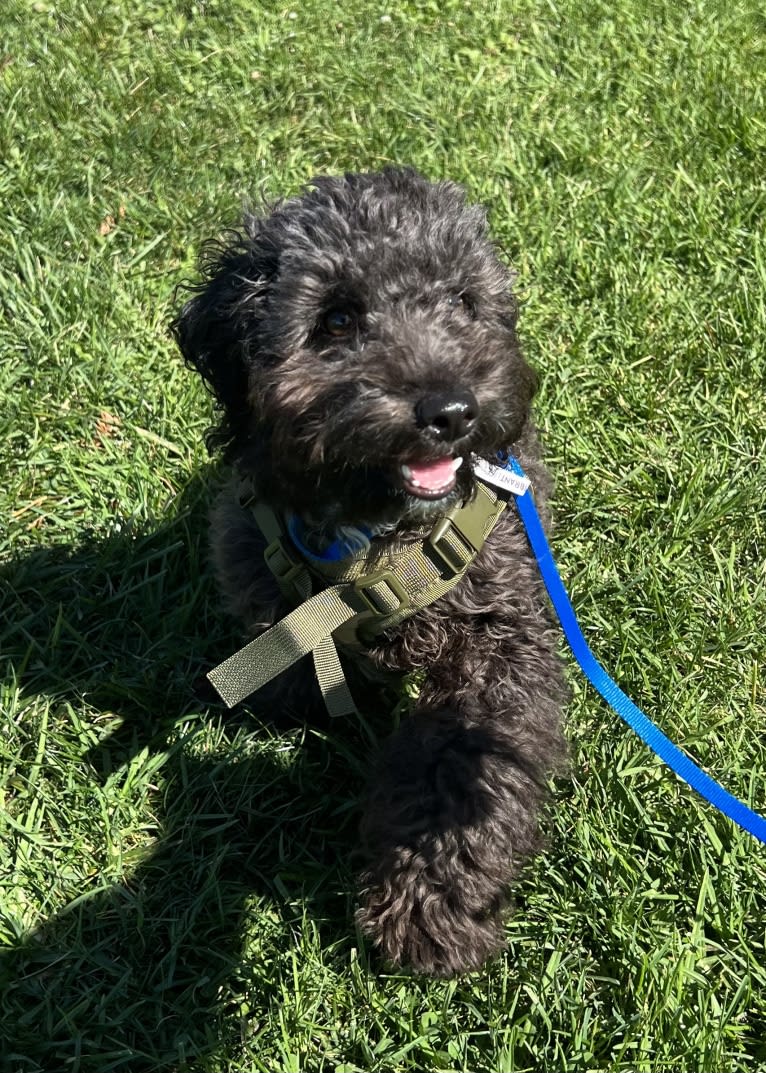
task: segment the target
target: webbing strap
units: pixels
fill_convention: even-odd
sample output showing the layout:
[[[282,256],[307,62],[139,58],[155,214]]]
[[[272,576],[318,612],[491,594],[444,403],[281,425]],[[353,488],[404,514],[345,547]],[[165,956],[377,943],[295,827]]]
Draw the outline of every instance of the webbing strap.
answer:
[[[208,678],[229,708],[257,690],[301,658],[316,648],[340,626],[354,616],[365,610],[354,591],[345,585],[339,585],[319,592],[287,615],[273,626],[208,673]]]
[[[278,517],[273,509],[255,500],[246,492],[241,498],[242,506],[249,506],[258,525],[267,542],[265,560],[273,574],[285,598],[290,602],[303,602],[311,596],[311,577],[305,565],[294,562],[286,553],[283,543],[283,530]],[[312,651],[315,672],[327,711],[332,718],[358,714],[344,674],[332,635],[321,640]],[[240,694],[244,686],[240,686],[235,695]]]
[[[344,674],[333,637],[328,635],[312,651],[315,672],[327,711],[331,718],[358,714],[357,709]]]

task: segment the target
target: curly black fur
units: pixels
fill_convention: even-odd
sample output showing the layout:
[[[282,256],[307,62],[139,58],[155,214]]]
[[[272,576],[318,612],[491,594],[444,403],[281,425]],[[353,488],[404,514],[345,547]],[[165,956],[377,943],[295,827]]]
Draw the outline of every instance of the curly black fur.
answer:
[[[282,511],[295,512],[320,533],[365,523],[387,540],[422,531],[450,504],[473,493],[471,454],[489,458],[510,445],[533,480],[537,502],[544,512],[549,486],[529,414],[536,378],[519,353],[510,278],[486,235],[485,216],[453,182],[430,183],[411,169],[387,168],[381,173],[317,179],[298,197],[279,203],[262,216],[246,215],[244,229],[210,251],[203,282],[175,320],[174,331],[186,360],[200,372],[221,406],[222,421],[211,437],[237,472],[249,476],[261,498]],[[563,682],[542,584],[514,510],[504,516],[462,582],[436,603],[376,640],[366,656],[378,669],[426,672],[415,712],[388,744],[373,783],[363,827],[369,864],[363,879],[362,925],[389,961],[439,976],[477,968],[503,944],[502,910],[509,904],[509,884],[538,843],[538,815],[547,776],[565,753],[560,727]],[[214,512],[212,534],[217,571],[230,608],[256,633],[286,611],[263,561],[261,532],[228,490]],[[452,456],[464,457],[453,488],[430,500],[402,480],[402,464],[426,464]],[[423,400],[472,398],[467,418],[455,426],[423,419]]]

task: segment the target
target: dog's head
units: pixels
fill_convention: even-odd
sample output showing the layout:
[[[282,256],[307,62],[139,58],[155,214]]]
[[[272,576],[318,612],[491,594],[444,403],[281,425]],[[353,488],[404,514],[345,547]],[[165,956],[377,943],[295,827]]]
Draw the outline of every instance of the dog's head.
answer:
[[[422,522],[471,491],[471,453],[489,458],[518,439],[526,422],[536,378],[519,353],[515,331],[516,310],[508,274],[487,237],[483,210],[466,204],[462,189],[449,181],[432,184],[410,169],[387,168],[380,173],[316,179],[301,196],[277,204],[268,215],[245,217],[244,232],[211,249],[203,283],[172,325],[185,359],[200,372],[222,406],[223,420],[211,439],[242,472],[251,475],[265,501],[332,524]]]

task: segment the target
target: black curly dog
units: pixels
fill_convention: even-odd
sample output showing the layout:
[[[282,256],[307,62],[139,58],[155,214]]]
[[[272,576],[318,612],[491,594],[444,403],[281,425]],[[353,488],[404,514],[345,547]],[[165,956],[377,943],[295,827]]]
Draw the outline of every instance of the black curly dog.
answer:
[[[538,506],[544,511],[550,486],[529,414],[537,379],[520,354],[510,277],[486,234],[485,214],[452,182],[431,183],[410,169],[387,168],[380,173],[317,178],[300,196],[279,203],[263,215],[245,215],[243,231],[211,248],[204,279],[173,325],[182,353],[210,386],[222,409],[222,421],[211,437],[235,472],[251,477],[260,498],[277,510],[298,514],[317,542],[364,525],[385,542],[428,531],[438,513],[473,494],[472,455],[494,460],[499,449],[511,448],[531,478]],[[461,583],[438,601],[378,638],[365,655],[379,669],[424,673],[415,709],[386,747],[371,788],[363,829],[368,866],[362,880],[361,925],[390,962],[442,977],[477,968],[504,944],[502,912],[509,902],[509,884],[539,844],[538,817],[548,775],[565,754],[561,732],[562,676],[544,590],[514,506],[509,507]],[[220,582],[230,607],[255,634],[288,612],[263,561],[264,541],[250,514],[228,490],[213,513],[212,540]],[[321,703],[315,690],[306,693],[304,710]]]

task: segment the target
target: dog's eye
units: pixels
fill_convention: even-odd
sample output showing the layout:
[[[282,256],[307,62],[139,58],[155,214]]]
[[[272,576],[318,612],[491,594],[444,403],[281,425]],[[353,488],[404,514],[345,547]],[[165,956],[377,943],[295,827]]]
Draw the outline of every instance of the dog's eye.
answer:
[[[465,293],[454,293],[447,296],[447,306],[452,310],[463,312],[473,319],[476,315],[475,304],[469,295]]]
[[[339,308],[334,308],[325,313],[322,319],[322,327],[329,334],[337,337],[346,336],[353,330],[355,323],[355,319],[352,313],[345,309]]]

